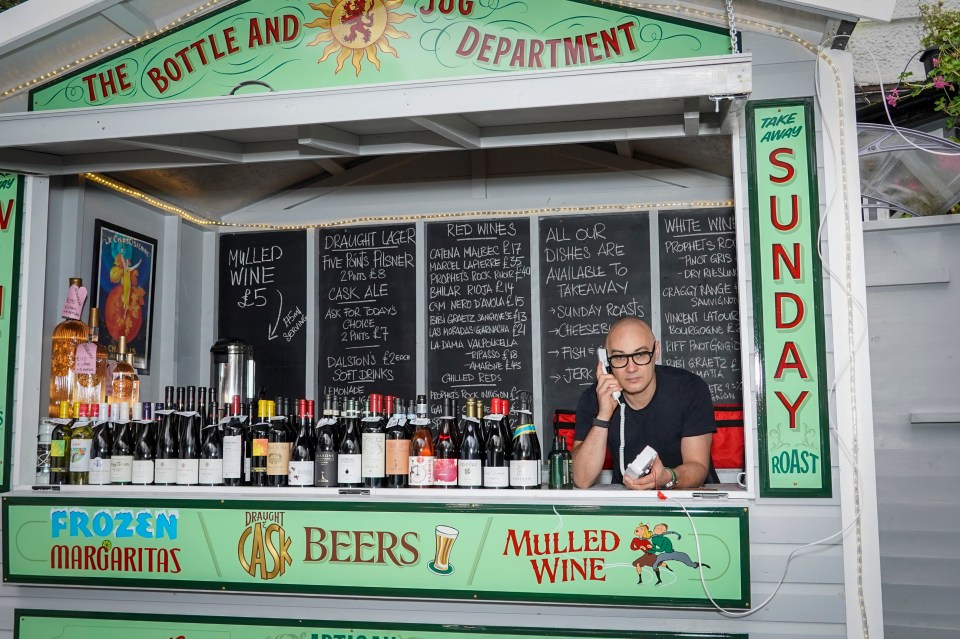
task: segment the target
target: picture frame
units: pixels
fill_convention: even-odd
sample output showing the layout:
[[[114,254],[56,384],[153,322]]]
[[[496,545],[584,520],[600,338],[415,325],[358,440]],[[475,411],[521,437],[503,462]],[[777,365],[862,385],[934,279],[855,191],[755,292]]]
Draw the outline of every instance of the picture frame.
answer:
[[[111,359],[116,356],[120,335],[126,335],[128,352],[133,352],[133,366],[140,374],[149,375],[152,346],[152,326],[158,240],[104,221],[97,218],[95,227],[93,271],[90,304],[100,310],[100,323],[99,342],[106,348]]]

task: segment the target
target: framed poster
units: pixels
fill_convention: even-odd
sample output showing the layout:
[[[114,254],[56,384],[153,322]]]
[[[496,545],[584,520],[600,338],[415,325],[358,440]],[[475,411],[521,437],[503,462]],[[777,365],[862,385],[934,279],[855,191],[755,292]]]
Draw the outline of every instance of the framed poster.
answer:
[[[148,237],[96,219],[91,304],[99,308],[101,320],[99,340],[112,357],[116,355],[120,336],[126,336],[128,352],[133,353],[133,365],[140,374],[149,374],[152,343],[152,317],[156,268],[157,240]]]

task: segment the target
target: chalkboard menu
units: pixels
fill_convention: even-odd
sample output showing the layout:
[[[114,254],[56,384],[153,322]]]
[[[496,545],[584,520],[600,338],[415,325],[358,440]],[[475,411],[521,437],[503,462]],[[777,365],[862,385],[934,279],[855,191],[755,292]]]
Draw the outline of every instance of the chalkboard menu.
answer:
[[[319,372],[320,388],[341,396],[355,396],[376,393],[395,395],[405,399],[413,399],[416,394],[416,228],[412,225],[404,225],[356,227],[325,230],[320,233],[320,268],[319,287],[320,342],[321,346]]]
[[[306,327],[309,320],[306,283],[306,231],[276,231],[272,232],[226,234],[220,235],[219,267],[219,338],[239,338],[253,346],[257,369],[257,385],[271,398],[278,395],[300,397],[305,391],[306,351]]]
[[[596,347],[602,346],[612,323],[622,316],[636,316],[650,323],[651,297],[649,216],[647,211],[623,214],[558,217],[547,217],[540,220],[541,259],[540,264],[543,401],[543,423],[551,423],[556,409],[574,410],[583,389],[594,382],[597,363]]]
[[[428,259],[427,270],[427,366],[429,398],[433,414],[439,414],[441,399],[450,398],[509,396],[515,400],[518,390],[533,391],[532,370],[530,243],[530,222],[527,218],[514,220],[430,223],[426,225]]]
[[[663,363],[696,372],[707,381],[715,404],[742,403],[742,379],[740,367],[740,321],[738,299],[736,237],[733,209],[707,210],[666,212],[659,215],[661,290],[661,350]]]

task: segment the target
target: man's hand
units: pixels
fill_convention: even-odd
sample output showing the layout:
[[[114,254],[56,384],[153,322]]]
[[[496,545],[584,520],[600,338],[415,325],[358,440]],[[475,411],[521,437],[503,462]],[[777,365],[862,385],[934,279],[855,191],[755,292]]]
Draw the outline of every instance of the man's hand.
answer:
[[[614,412],[620,404],[612,395],[615,392],[622,392],[622,388],[613,375],[606,372],[601,363],[598,362],[596,371],[597,385],[596,391],[599,410],[598,411],[597,418],[604,421],[609,421],[612,417]]]
[[[636,479],[623,475],[623,485],[630,489],[637,490],[653,490],[662,488],[671,476],[658,457],[654,462],[649,473]],[[665,474],[668,479],[662,479]]]

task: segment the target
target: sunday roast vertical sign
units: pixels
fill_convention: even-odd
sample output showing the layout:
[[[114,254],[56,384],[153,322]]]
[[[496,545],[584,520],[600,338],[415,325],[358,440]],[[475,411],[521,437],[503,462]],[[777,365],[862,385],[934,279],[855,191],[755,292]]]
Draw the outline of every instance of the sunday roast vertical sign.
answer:
[[[816,248],[819,216],[812,99],[781,101],[759,101],[748,104],[748,154],[750,165],[750,206],[754,295],[755,327],[762,366],[762,381],[758,395],[761,495],[788,497],[830,497],[832,492],[829,444],[829,428],[825,376],[821,266]]]
[[[9,488],[9,466],[7,458],[11,429],[10,409],[12,405],[14,383],[17,305],[23,192],[23,178],[16,174],[0,172],[0,490],[5,491]]]

